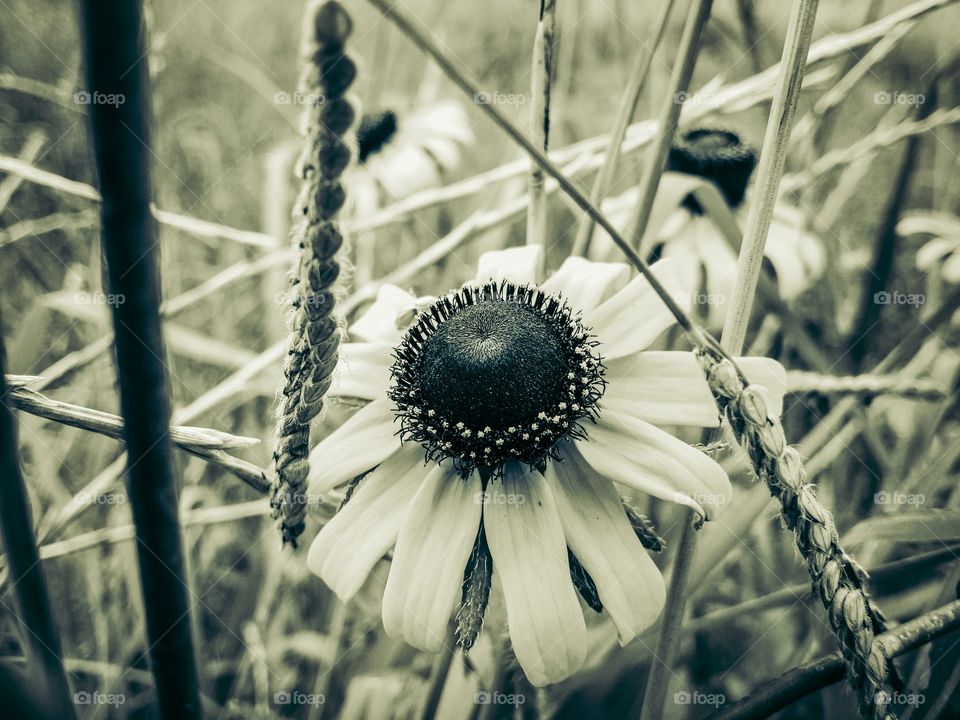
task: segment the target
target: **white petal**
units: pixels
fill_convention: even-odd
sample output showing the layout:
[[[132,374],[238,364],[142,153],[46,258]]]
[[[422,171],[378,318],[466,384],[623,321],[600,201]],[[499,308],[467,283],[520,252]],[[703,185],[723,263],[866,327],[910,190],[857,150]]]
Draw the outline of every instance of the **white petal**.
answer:
[[[417,298],[408,292],[392,285],[384,285],[379,290],[376,299],[366,311],[348,328],[351,339],[369,342],[381,342],[396,346],[404,333],[398,326],[397,319],[402,313],[408,312],[417,306]]]
[[[801,225],[793,225],[774,219],[771,224],[765,249],[765,255],[770,261],[777,275],[777,282],[780,295],[787,300],[794,298],[807,289],[823,273],[826,261],[824,248],[819,238],[803,231]]]
[[[946,258],[941,268],[942,277],[949,282],[955,283],[960,282],[960,252],[955,252]]]
[[[392,409],[392,403],[386,397],[371,402],[358,411],[338,428],[314,447],[310,454],[309,488],[308,495],[319,495],[375,467],[400,448],[400,440]]]
[[[425,189],[439,186],[442,180],[436,160],[421,147],[408,145],[392,147],[386,152],[375,156],[372,162],[368,161],[367,165],[392,198],[399,200]]]
[[[549,293],[562,295],[569,303],[585,312],[591,310],[625,286],[629,278],[630,270],[628,266],[622,263],[610,263],[592,262],[578,256],[571,256],[566,259],[559,269],[541,284],[542,289]]]
[[[477,535],[482,511],[480,477],[475,473],[464,481],[449,463],[436,468],[429,474],[413,499],[399,535],[383,599],[383,621],[386,632],[420,649],[437,651],[447,642],[453,642],[448,625],[461,591],[465,567]]]
[[[694,353],[682,351],[645,351],[606,362],[608,384],[601,403],[602,408],[633,416],[654,424],[716,427],[719,423],[719,412]],[[772,412],[780,416],[786,385],[786,371],[776,360],[759,357],[743,357],[736,359],[749,381],[765,387]]]
[[[675,319],[662,301],[643,276],[637,276],[625,287],[608,300],[584,315],[584,323],[593,330],[601,343],[600,351],[605,359],[613,359],[645,349],[657,339],[661,333],[674,324]],[[670,260],[662,260],[651,266],[654,274],[682,309],[689,310],[689,292],[680,286]]]
[[[321,530],[311,545],[307,558],[307,567],[318,576],[345,602],[350,600],[361,587],[374,566],[396,542],[401,525],[413,497],[429,471],[424,465],[424,452],[418,444],[410,443],[394,454],[363,479],[348,502]]]
[[[537,282],[542,255],[542,247],[538,245],[527,245],[497,251],[485,252],[479,259],[475,281],[484,282],[488,280],[505,280],[520,284],[529,284]]]
[[[665,500],[686,505],[709,518],[728,504],[732,494],[732,487],[725,471],[707,455],[649,423],[608,409],[601,412],[599,423],[588,428],[588,438],[576,443],[575,447],[596,471],[608,479],[620,483]]]
[[[506,604],[509,633],[518,661],[530,682],[537,686],[559,682],[578,670],[585,660],[586,630],[584,618],[570,575],[567,547],[553,495],[542,475],[516,463],[507,463],[502,484],[492,480],[488,489],[491,499],[484,509],[484,523],[495,575],[499,576]],[[505,502],[496,502],[497,494],[501,492]]]
[[[385,343],[343,343],[339,349],[339,358],[329,394],[333,396],[358,398],[372,400],[385,397],[389,386],[393,346]]]
[[[637,537],[625,513],[622,502],[613,484],[600,476],[578,456],[574,455],[561,462],[548,462],[546,477],[555,497],[567,544],[594,581],[605,610],[610,614],[620,634],[620,640],[623,645],[655,622],[665,602],[665,587],[661,573]]]

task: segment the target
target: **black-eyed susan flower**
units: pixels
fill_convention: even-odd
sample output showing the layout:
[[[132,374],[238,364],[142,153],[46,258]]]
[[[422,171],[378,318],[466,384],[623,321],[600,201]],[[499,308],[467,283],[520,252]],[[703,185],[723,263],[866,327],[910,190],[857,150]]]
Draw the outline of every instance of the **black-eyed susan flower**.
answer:
[[[320,532],[309,551],[308,564],[344,601],[353,597],[378,559],[395,548],[381,608],[386,631],[417,647],[434,651],[450,641],[449,622],[476,566],[476,550],[489,548],[495,588],[503,592],[512,646],[525,673],[537,686],[559,681],[576,671],[584,660],[587,631],[576,588],[593,588],[595,608],[603,607],[626,643],[655,621],[665,600],[663,578],[636,535],[615,484],[693,508],[707,518],[724,507],[731,495],[730,479],[713,459],[658,427],[662,425],[716,426],[719,413],[692,352],[654,352],[647,349],[675,320],[643,276],[631,279],[627,265],[570,258],[547,280],[537,283],[541,248],[529,246],[483,254],[475,280],[438,298],[418,298],[398,288],[386,286],[370,309],[349,329],[353,342],[342,345],[341,370],[332,392],[370,402],[312,450],[310,494],[319,494],[362,475],[346,504]],[[779,409],[786,380],[781,366],[771,359],[742,358],[746,376],[768,389],[771,402]],[[652,270],[682,306],[689,300],[667,260]]]
[[[428,188],[440,186],[459,165],[463,149],[474,140],[464,107],[456,101],[441,101],[401,115],[389,109],[363,114],[357,132],[357,163],[344,176],[357,217],[369,214],[387,203],[396,201]]]
[[[673,259],[682,284],[692,292],[697,314],[713,329],[721,327],[736,276],[738,252],[722,234],[693,197],[687,196],[679,206],[665,217],[653,243],[646,249],[651,258]],[[747,188],[757,160],[753,149],[743,143],[736,133],[723,129],[699,128],[684,133],[671,149],[666,170],[705,178],[715,184],[743,230],[746,224]],[[779,295],[784,301],[791,301],[805,291],[822,275],[826,260],[822,241],[804,228],[803,218],[797,209],[784,203],[777,203],[765,246],[766,267],[777,284]],[[636,188],[604,202],[604,212],[618,229],[624,230],[638,199],[638,192]],[[605,259],[618,252],[607,234],[599,232],[590,257]]]

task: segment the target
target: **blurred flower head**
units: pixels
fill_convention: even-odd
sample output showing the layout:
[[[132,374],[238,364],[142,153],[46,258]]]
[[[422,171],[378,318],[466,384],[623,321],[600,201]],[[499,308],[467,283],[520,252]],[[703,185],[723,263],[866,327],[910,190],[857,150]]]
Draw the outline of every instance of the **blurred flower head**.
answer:
[[[682,285],[690,291],[694,315],[714,331],[721,327],[736,276],[738,253],[694,196],[685,195],[679,205],[663,215],[654,235],[648,237],[642,250],[650,260],[672,259]],[[747,188],[757,160],[753,149],[742,143],[738,135],[726,129],[699,128],[685,132],[671,149],[662,187],[669,183],[670,173],[681,173],[703,178],[713,183],[732,212],[741,232],[745,229]],[[776,283],[781,298],[789,302],[808,289],[823,273],[826,261],[822,240],[804,228],[803,216],[794,208],[779,202],[769,229],[765,251],[765,269]],[[614,225],[623,233],[638,201],[638,190],[634,188],[603,203],[603,211]],[[616,248],[605,233],[599,230],[590,254],[592,258],[603,259],[615,254]]]
[[[512,645],[529,680],[538,685],[559,681],[577,670],[585,658],[586,628],[576,588],[592,586],[625,643],[654,622],[664,602],[663,578],[638,538],[614,483],[689,507],[706,517],[723,508],[732,495],[728,476],[714,460],[657,425],[717,426],[719,414],[693,353],[646,350],[675,320],[644,277],[629,280],[628,266],[569,258],[549,279],[538,284],[541,247],[530,246],[483,254],[474,281],[440,298],[418,298],[396,287],[386,286],[370,309],[349,329],[354,342],[341,346],[341,369],[331,392],[371,401],[312,450],[310,495],[319,494],[367,472],[344,507],[320,532],[309,551],[308,564],[344,601],[356,594],[374,563],[396,545],[381,608],[386,631],[422,649],[435,650],[450,641],[449,623],[477,547],[487,549],[504,596]],[[771,391],[771,402],[780,407],[785,379],[782,367],[773,360],[744,358],[745,374]],[[681,305],[686,297],[668,260],[652,269]],[[574,569],[590,579],[571,579]]]
[[[344,179],[356,214],[369,213],[390,202],[397,201],[422,190],[439,186],[459,165],[463,148],[474,140],[463,105],[454,101],[443,101],[403,114],[387,109],[363,115],[357,131],[357,162],[345,175]]]

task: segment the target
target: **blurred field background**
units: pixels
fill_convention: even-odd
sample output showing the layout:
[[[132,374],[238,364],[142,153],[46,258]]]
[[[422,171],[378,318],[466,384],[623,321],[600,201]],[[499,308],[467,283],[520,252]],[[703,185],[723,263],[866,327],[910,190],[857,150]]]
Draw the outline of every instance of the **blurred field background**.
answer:
[[[164,211],[274,237],[221,237],[160,225],[164,298],[168,303],[226,271],[248,276],[214,289],[168,316],[166,341],[176,420],[262,440],[234,454],[268,468],[280,355],[252,373],[259,356],[284,338],[285,230],[295,187],[292,172],[299,107],[281,99],[296,88],[302,4],[179,0],[147,4],[152,92],[155,203]],[[796,127],[816,130],[811,142],[795,134],[787,169],[785,201],[797,205],[828,247],[828,272],[789,312],[814,342],[813,348],[757,318],[760,349],[793,370],[840,376],[867,373],[954,288],[941,271],[945,256],[918,270],[916,252],[934,237],[960,246],[957,112],[927,132],[877,146],[821,173],[815,161],[852,147],[876,131],[959,106],[960,9],[946,6],[900,38],[823,114],[814,103],[869,51],[862,46],[817,66],[824,74],[803,96]],[[378,616],[383,573],[346,608],[302,564],[318,521],[312,518],[300,551],[283,550],[264,498],[224,470],[178,452],[197,649],[210,718],[414,718],[423,704],[435,659],[385,638]],[[0,306],[11,373],[55,378],[41,391],[59,400],[117,413],[108,306],[102,293],[96,205],[60,178],[94,186],[84,107],[74,97],[82,88],[77,20],[73,3],[4,0],[0,12]],[[790,395],[784,420],[790,440],[800,441],[824,503],[835,511],[844,541],[867,569],[921,556],[877,575],[871,589],[890,619],[905,620],[958,596],[960,512],[956,489],[960,436],[956,403],[957,323],[947,320],[901,364],[903,385],[926,383],[924,393],[858,393],[849,404],[835,391]],[[21,456],[74,691],[121,694],[125,702],[79,704],[80,718],[153,717],[137,573],[121,476],[120,442],[20,413]],[[693,595],[668,717],[695,718],[717,708],[683,701],[683,692],[713,694],[730,702],[792,666],[835,650],[835,643],[765,488],[753,484],[741,457],[728,460],[738,496],[729,513],[706,529],[693,577]],[[631,66],[659,5],[618,0],[558,0],[559,46],[554,87],[552,149],[610,132]],[[364,110],[393,109],[401,119],[443,100],[461,103],[472,138],[442,180],[448,185],[522,158],[521,152],[388,23],[362,2],[348,2],[356,24],[351,53],[361,61],[356,89]],[[412,0],[408,5],[491,93],[528,95],[537,3],[491,0],[480,4]],[[620,650],[606,626],[596,623],[589,669],[518,708],[523,717],[629,717],[642,688],[655,633]],[[716,4],[691,86],[744,81],[779,60],[789,3],[746,0]],[[356,258],[355,276],[365,283],[394,271],[476,212],[497,210],[524,194],[522,174],[357,235],[372,251]],[[960,643],[949,637],[901,659],[901,673],[926,700],[904,711],[912,718],[960,717]],[[462,244],[402,284],[431,295],[465,281],[482,250],[523,242],[523,212]],[[442,700],[440,717],[469,718],[487,710],[475,697],[492,686],[489,637],[472,654],[469,668],[457,659]],[[906,6],[907,2],[835,2],[821,2],[814,40],[846,32]],[[678,3],[634,119],[654,118],[661,105],[686,3]],[[781,711],[777,718],[852,718],[856,702],[840,684]],[[551,268],[569,252],[579,218],[556,193],[550,197]],[[760,146],[769,101],[710,118]],[[681,518],[672,507],[649,507],[669,548],[657,561],[666,570]],[[876,282],[880,291],[924,295],[923,305],[866,305]],[[16,620],[6,611],[0,615],[0,656],[18,656]],[[622,161],[618,193],[637,182],[640,154]],[[344,404],[330,408],[315,434],[327,432],[353,409]],[[883,94],[923,95],[923,103],[883,102]],[[325,697],[321,703],[283,701],[283,692]],[[502,107],[529,128],[526,103]],[[40,169],[57,177],[24,177],[23,167]]]

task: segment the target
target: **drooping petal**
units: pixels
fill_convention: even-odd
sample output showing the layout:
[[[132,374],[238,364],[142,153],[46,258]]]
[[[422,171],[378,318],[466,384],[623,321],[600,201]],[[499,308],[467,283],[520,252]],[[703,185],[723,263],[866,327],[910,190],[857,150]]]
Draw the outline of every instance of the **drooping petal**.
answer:
[[[781,217],[775,217],[771,223],[765,248],[765,256],[772,264],[777,276],[777,283],[781,297],[789,301],[797,296],[813,284],[824,272],[826,261],[825,250],[820,239],[814,235],[804,231],[802,216],[796,211],[785,214],[782,207],[778,213]]]
[[[499,576],[505,599],[510,637],[516,656],[528,679],[538,687],[563,680],[580,668],[585,658],[586,630],[584,619],[570,576],[566,543],[552,492],[541,474],[517,463],[507,463],[502,484],[493,480],[488,488],[488,501],[484,510],[484,526],[493,561],[494,574]]]
[[[692,352],[678,351],[645,351],[606,362],[607,387],[601,403],[602,407],[659,425],[686,425],[702,427],[716,427],[719,423],[719,412],[698,362]],[[744,357],[736,359],[749,381],[766,387],[771,411],[778,416],[782,411],[783,396],[786,390],[786,374],[784,368],[775,360],[759,357]]]
[[[531,284],[537,282],[539,269],[543,251],[541,245],[527,245],[496,251],[486,252],[479,257],[478,268],[475,278],[476,282],[484,282],[490,280],[505,280],[520,284]]]
[[[413,497],[429,471],[424,465],[424,452],[418,444],[411,443],[404,446],[363,479],[348,502],[321,530],[311,545],[307,558],[307,567],[318,576],[345,602],[355,595],[376,563],[395,544],[403,521]]]
[[[372,400],[385,397],[389,386],[393,346],[385,343],[343,343],[339,349],[339,358],[329,395],[341,397],[353,397],[368,400]]]
[[[588,429],[588,438],[576,443],[576,449],[597,472],[609,479],[665,500],[686,505],[709,518],[726,506],[732,494],[732,487],[725,471],[710,457],[655,426],[637,418],[607,409],[602,412],[598,423]]]
[[[618,630],[623,645],[655,622],[665,602],[665,588],[662,575],[638,539],[626,515],[620,498],[612,482],[600,476],[575,453],[562,461],[549,462],[545,476],[554,494],[567,544],[594,581],[604,608],[610,615]]]
[[[448,625],[461,589],[465,567],[477,535],[482,512],[480,475],[474,473],[465,481],[448,462],[436,467],[426,478],[411,503],[399,535],[383,599],[382,611],[384,626],[388,634],[423,650],[438,650],[447,642],[453,642]]]
[[[395,423],[390,401],[384,397],[368,404],[358,411],[338,428],[314,447],[310,454],[309,495],[319,495],[377,466],[400,448],[400,439],[397,433],[398,427]]]
[[[567,258],[557,271],[540,285],[545,292],[562,295],[567,302],[585,312],[591,310],[608,299],[627,284],[630,271],[628,266],[622,263],[612,263],[592,262],[577,256],[572,256]]]
[[[368,342],[382,342],[393,346],[399,343],[404,331],[398,326],[397,319],[402,313],[409,312],[417,306],[417,298],[410,293],[392,285],[384,285],[379,289],[376,300],[370,306],[349,328],[349,333],[352,339]]]
[[[584,315],[584,324],[592,328],[601,343],[600,351],[605,359],[613,359],[648,348],[676,320],[644,277],[638,276],[608,300]],[[653,273],[681,308],[689,310],[689,293],[680,285],[670,260],[662,260],[651,266]]]

